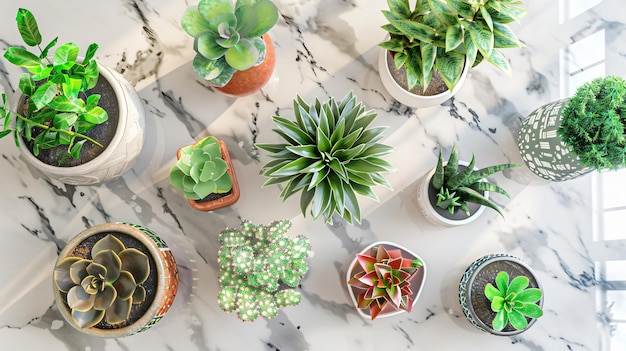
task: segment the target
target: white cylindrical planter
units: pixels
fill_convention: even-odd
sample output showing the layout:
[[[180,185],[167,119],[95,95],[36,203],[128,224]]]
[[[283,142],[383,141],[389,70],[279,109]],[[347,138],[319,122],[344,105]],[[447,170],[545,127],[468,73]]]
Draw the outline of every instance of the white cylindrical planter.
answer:
[[[388,67],[388,60],[392,60],[388,50],[380,48],[378,63],[379,73],[384,86],[391,96],[404,105],[417,108],[424,108],[439,105],[449,99],[455,94],[456,94],[463,84],[470,69],[471,64],[466,61],[462,74],[458,82],[452,91],[448,90],[440,94],[429,96],[424,96],[411,93],[402,87],[394,80]]]
[[[108,81],[116,95],[119,108],[119,117],[115,134],[112,140],[98,156],[83,164],[70,167],[56,167],[43,162],[36,158],[27,147],[25,142],[20,142],[20,148],[22,155],[25,160],[48,177],[67,184],[76,185],[93,185],[106,183],[120,176],[134,165],[143,147],[145,121],[143,104],[134,88],[120,74],[109,68],[98,63],[100,77]],[[22,95],[18,94],[13,106],[17,107],[22,99]]]

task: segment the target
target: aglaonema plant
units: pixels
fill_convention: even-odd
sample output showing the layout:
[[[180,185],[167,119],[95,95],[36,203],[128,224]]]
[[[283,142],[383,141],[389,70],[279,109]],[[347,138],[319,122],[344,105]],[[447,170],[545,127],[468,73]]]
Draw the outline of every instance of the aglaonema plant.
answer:
[[[57,289],[65,294],[67,304],[71,310],[71,316],[78,326],[82,328],[88,328],[96,325],[102,321],[112,325],[121,323],[128,319],[132,305],[142,303],[146,297],[146,290],[142,285],[148,278],[150,271],[148,256],[134,248],[126,248],[124,244],[113,235],[109,234],[93,244],[89,258],[82,258],[73,256],[67,257],[59,262],[54,269],[54,281]]]
[[[524,276],[517,276],[509,282],[509,276],[506,272],[502,271],[497,274],[495,281],[496,286],[489,283],[485,286],[484,293],[485,297],[491,302],[491,308],[496,314],[492,323],[492,327],[498,331],[503,330],[509,323],[514,328],[518,330],[522,330],[526,328],[528,324],[527,318],[540,318],[543,314],[543,310],[537,303],[542,297],[542,291],[537,288],[527,288],[529,285],[529,279]]]
[[[56,48],[51,58],[48,57],[50,51],[57,43],[58,37],[53,39],[42,50],[41,45],[43,41],[35,17],[28,9],[19,8],[16,19],[19,32],[26,45],[38,49],[39,53],[33,53],[21,47],[14,46],[7,49],[4,56],[11,63],[29,71],[20,76],[18,87],[25,97],[24,106],[16,106],[14,111],[8,108],[6,94],[2,94],[2,105],[0,109],[0,121],[3,120],[0,137],[4,137],[12,133],[17,146],[20,146],[20,138],[32,144],[32,152],[37,157],[42,149],[48,149],[62,145],[67,146],[67,154],[74,158],[78,158],[85,142],[90,142],[102,148],[100,143],[85,134],[97,125],[105,122],[108,118],[107,112],[99,105],[100,94],[90,94],[86,92],[96,86],[99,74],[98,66],[94,58],[98,45],[94,43],[89,45],[84,57],[79,59],[79,47],[70,42]],[[11,123],[14,115],[16,123]]]

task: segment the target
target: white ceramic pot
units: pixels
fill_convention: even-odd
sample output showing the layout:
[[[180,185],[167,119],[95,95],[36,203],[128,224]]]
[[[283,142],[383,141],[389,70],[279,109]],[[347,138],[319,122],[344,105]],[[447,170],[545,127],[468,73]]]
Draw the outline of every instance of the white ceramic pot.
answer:
[[[388,67],[388,60],[392,59],[387,49],[381,48],[380,49],[378,64],[379,72],[383,85],[392,97],[406,106],[418,108],[424,108],[439,105],[449,99],[458,92],[465,80],[471,65],[466,61],[462,74],[458,82],[452,91],[448,90],[440,94],[429,96],[424,96],[411,93],[403,88],[394,80]]]
[[[67,184],[76,185],[94,185],[106,183],[120,176],[134,165],[143,147],[145,122],[143,104],[134,88],[120,74],[109,68],[98,63],[100,75],[109,82],[117,97],[119,109],[119,118],[116,131],[112,140],[103,152],[90,161],[80,165],[69,167],[58,167],[47,164],[36,158],[27,147],[25,142],[20,142],[20,148],[23,158],[29,163],[48,177]],[[21,94],[17,94],[17,99],[13,102],[15,107],[21,99]]]
[[[436,208],[433,204],[436,203],[436,198],[431,199],[432,191],[429,195],[429,183],[435,172],[435,167],[423,176],[418,185],[417,196],[417,200],[420,208],[424,216],[431,222],[438,225],[450,227],[464,225],[474,221],[485,211],[485,206],[481,206],[468,217],[461,211],[456,211],[455,215],[449,215],[448,210]],[[463,161],[459,161],[459,165],[467,166],[469,164]],[[484,192],[484,197],[489,200],[489,192]]]

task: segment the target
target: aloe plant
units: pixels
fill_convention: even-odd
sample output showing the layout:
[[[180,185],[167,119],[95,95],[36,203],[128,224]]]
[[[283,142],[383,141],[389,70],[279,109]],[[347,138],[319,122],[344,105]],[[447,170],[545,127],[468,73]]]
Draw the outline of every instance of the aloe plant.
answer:
[[[492,327],[499,332],[504,329],[509,322],[514,329],[521,330],[526,328],[528,324],[527,318],[540,318],[543,314],[542,308],[536,303],[542,298],[542,291],[537,288],[527,288],[529,285],[529,279],[524,276],[517,276],[509,282],[509,276],[506,272],[502,271],[497,274],[495,281],[496,285],[495,287],[489,282],[485,287],[484,294],[491,303],[491,308],[496,314],[492,323]]]
[[[231,0],[201,0],[197,6],[190,6],[183,15],[181,22],[182,27],[185,32],[194,38],[194,49],[197,53],[193,61],[193,67],[197,75],[207,80],[214,86],[222,87],[228,83],[236,71],[248,69],[264,61],[266,48],[264,41],[260,37],[272,28],[278,20],[278,11],[275,5],[269,0],[239,0],[235,3]]]
[[[518,47],[523,45],[507,24],[518,20],[526,11],[520,7],[521,1],[513,0],[416,0],[415,5],[411,10],[408,0],[387,0],[389,10],[382,11],[389,23],[381,27],[390,34],[390,38],[379,45],[392,52],[395,65],[398,69],[405,67],[409,91],[419,84],[426,90],[435,71],[439,73],[446,86],[451,90],[455,87],[460,78],[467,58],[469,65],[474,66],[485,59],[493,65],[510,75],[511,71],[509,63],[501,52],[496,49]]]
[[[55,267],[53,275],[56,288],[65,294],[67,304],[71,310],[72,317],[78,326],[82,328],[89,328],[103,321],[112,325],[122,323],[128,319],[132,305],[143,302],[146,297],[146,290],[142,285],[148,278],[150,271],[148,256],[134,248],[126,248],[120,240],[109,233],[92,246],[89,259],[72,256],[62,259]]]
[[[29,72],[21,74],[18,87],[25,97],[25,107],[17,106],[15,111],[7,107],[7,94],[1,94],[2,102],[0,109],[0,121],[4,120],[0,138],[13,134],[16,145],[20,146],[20,137],[32,144],[32,152],[37,157],[41,150],[67,145],[67,154],[75,159],[79,157],[84,143],[88,141],[100,147],[100,143],[85,134],[97,125],[105,122],[108,118],[107,112],[99,106],[100,94],[87,94],[97,83],[99,72],[94,56],[98,46],[94,43],[90,44],[83,59],[79,61],[79,47],[71,42],[57,47],[51,59],[47,56],[57,43],[58,37],[53,39],[41,50],[42,38],[35,17],[28,9],[19,8],[16,19],[19,32],[26,45],[38,48],[39,53],[35,54],[21,47],[13,46],[8,48],[4,54],[5,58],[14,65],[24,68]],[[16,123],[11,123],[14,114]]]
[[[185,197],[194,200],[200,200],[212,193],[226,193],[232,189],[232,179],[228,172],[228,164],[222,158],[219,140],[212,136],[205,138],[194,144],[182,148],[180,157],[170,170],[169,177],[170,183],[175,187],[183,191]]]
[[[467,203],[471,202],[491,208],[503,216],[497,205],[484,197],[483,193],[487,191],[501,194],[509,198],[509,194],[502,188],[485,180],[486,177],[509,168],[521,166],[518,164],[503,164],[486,167],[478,170],[474,170],[475,162],[474,154],[468,166],[461,170],[459,168],[458,149],[454,144],[452,150],[447,162],[444,165],[441,147],[439,149],[438,161],[431,182],[432,185],[437,192],[437,198],[436,205],[441,208],[446,209],[453,215],[459,207],[468,217],[470,213]]]
[[[291,222],[286,220],[272,222],[268,225],[256,225],[244,220],[238,229],[227,228],[221,232],[218,239],[220,246],[218,255],[220,291],[218,298],[220,307],[226,312],[236,312],[238,318],[244,321],[253,321],[259,317],[273,318],[281,307],[299,305],[301,298],[300,293],[294,290],[308,269],[305,259],[311,256],[311,246],[309,240],[301,235],[290,238],[287,233],[291,227]]]
[[[580,86],[569,100],[562,112],[562,120],[557,133],[566,145],[570,147],[584,165],[591,167],[599,171],[605,169],[614,170],[626,165],[626,139],[625,135],[626,123],[626,82],[623,78],[616,76],[608,76],[595,79]]]
[[[286,183],[279,196],[285,200],[297,192],[301,192],[300,203],[301,210],[304,216],[309,208],[314,220],[323,215],[325,223],[331,222],[333,213],[340,215],[349,223],[361,221],[361,213],[356,193],[377,200],[377,197],[371,188],[379,184],[391,189],[390,185],[381,174],[395,169],[382,157],[391,153],[393,148],[378,142],[383,138],[384,127],[367,128],[377,115],[375,111],[369,110],[350,92],[338,104],[333,97],[323,103],[316,99],[315,103],[309,105],[298,96],[294,103],[295,121],[277,116],[271,117],[278,128],[273,130],[284,140],[280,143],[272,144],[255,144],[260,148],[269,152],[271,157],[276,158],[263,166],[263,173],[268,179],[263,186]]]
[[[410,312],[413,304],[413,293],[409,284],[423,264],[419,259],[409,259],[402,257],[402,249],[387,250],[382,244],[371,249],[369,254],[357,254],[357,260],[363,271],[357,273],[348,281],[349,285],[365,290],[357,296],[357,307],[361,309],[369,309],[372,321],[388,306]]]

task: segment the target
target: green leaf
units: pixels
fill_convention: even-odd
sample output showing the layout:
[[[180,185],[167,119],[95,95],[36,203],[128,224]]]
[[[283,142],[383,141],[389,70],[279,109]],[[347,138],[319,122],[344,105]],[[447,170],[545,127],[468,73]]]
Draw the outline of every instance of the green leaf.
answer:
[[[213,60],[218,58],[224,55],[228,49],[217,43],[213,33],[209,32],[205,32],[195,37],[194,43],[194,50],[206,58]]]
[[[277,126],[288,136],[290,140],[292,145],[302,145],[315,144],[316,142],[312,137],[300,129],[296,123],[290,120],[277,116],[273,116],[272,119]]]
[[[499,51],[494,49],[489,57],[487,57],[487,61],[489,62],[501,70],[509,75],[511,75],[511,68],[508,61]]]
[[[423,77],[421,83],[423,87],[423,91],[425,92],[429,85],[432,77],[433,70],[433,66],[435,62],[437,55],[437,47],[431,44],[423,43],[421,46],[422,68],[421,69]]]
[[[72,158],[77,159],[78,159],[83,146],[86,141],[85,139],[73,144],[69,152]]]
[[[470,188],[466,187],[458,187],[457,192],[465,202],[470,202],[489,207],[494,210],[503,217],[502,213],[495,203],[491,202],[492,201],[486,199],[483,195]]]
[[[388,0],[387,3],[391,11],[402,16],[408,19],[411,15],[411,11],[410,6],[408,0]]]
[[[10,47],[4,52],[4,57],[11,63],[17,66],[26,68],[30,71],[36,69],[41,69],[43,64],[40,58],[24,49],[17,47]]]
[[[438,56],[435,64],[436,68],[439,72],[442,79],[446,85],[450,90],[454,89],[460,78],[465,64],[465,55],[454,51],[450,51],[452,52],[444,53]]]
[[[57,41],[58,41],[58,37],[55,37],[51,42],[46,45],[39,56],[40,59],[44,59],[47,58],[49,50],[56,45]]]
[[[258,37],[264,34],[268,31],[277,23],[279,15],[278,11],[276,7],[272,1],[268,0],[258,0],[252,5],[256,13],[257,17],[257,21],[255,27],[248,34],[248,38],[254,37]]]
[[[432,43],[435,38],[436,32],[434,29],[424,24],[410,20],[401,20],[394,20],[390,22],[403,33],[410,38],[413,38],[422,41]]]
[[[489,301],[493,301],[494,297],[499,296],[501,296],[500,291],[490,283],[489,283],[485,286],[484,293],[485,295]]]
[[[58,65],[60,69],[68,69],[74,65],[78,57],[79,49],[75,44],[71,43],[67,43],[57,48],[55,52],[53,57],[52,62],[56,70]]]
[[[53,82],[49,81],[39,87],[32,96],[32,100],[35,104],[38,110],[47,105],[56,96],[57,90],[57,86]]]
[[[492,323],[492,327],[496,330],[499,331],[503,330],[507,323],[508,319],[508,314],[504,309],[500,309],[496,314]]]
[[[88,47],[85,55],[82,61],[84,65],[85,64],[87,63],[94,58],[96,52],[99,47],[98,44],[94,43],[91,43]]]
[[[35,88],[35,86],[31,75],[27,73],[20,74],[20,78],[18,86],[24,95],[31,96]]]
[[[474,190],[480,193],[487,191],[497,193],[499,193],[508,197],[509,197],[509,194],[502,188],[494,184],[484,181],[479,181],[470,185],[469,187]]]
[[[526,328],[528,324],[526,318],[519,312],[515,310],[513,310],[508,313],[508,318],[510,323],[514,328],[518,330],[522,330]]]
[[[322,180],[314,190],[314,197],[312,201],[311,213],[314,220],[324,213],[326,209],[330,206],[331,198],[331,188],[327,182]]]
[[[471,22],[468,27],[471,39],[481,53],[484,57],[488,57],[491,55],[494,45],[494,36],[492,32],[488,28],[483,25]]]
[[[234,13],[235,8],[234,8],[232,0],[201,0],[198,5],[198,10],[201,15],[207,22],[218,16],[222,14],[230,14]]]
[[[505,301],[503,297],[499,295],[497,295],[493,297],[492,302],[490,308],[491,306],[492,311],[496,311],[496,312],[501,310],[505,308],[504,307]]]
[[[461,16],[468,20],[472,20],[474,17],[475,12],[472,8],[472,6],[469,2],[465,1],[457,0],[447,0],[447,3],[453,11],[457,13]]]
[[[100,124],[104,122],[108,119],[108,115],[106,111],[102,108],[98,106],[96,106],[90,110],[85,113],[81,115],[85,121],[95,124]]]
[[[480,11],[483,18],[489,29],[493,32],[494,28],[494,24],[492,20],[491,16],[485,6],[480,6]]]
[[[523,315],[527,316],[531,318],[538,318],[542,316],[543,314],[542,308],[533,303],[529,303],[517,308],[514,309]]]
[[[245,70],[250,68],[256,64],[260,56],[260,53],[250,40],[245,39],[241,39],[237,44],[227,50],[224,57],[225,57],[227,63],[232,67],[238,70]]]
[[[520,291],[517,295],[516,301],[520,301],[526,303],[534,303],[540,300],[542,296],[542,292],[540,289],[536,288],[530,288],[523,291]]]
[[[290,176],[305,172],[308,167],[312,164],[312,160],[305,158],[299,158],[291,162],[290,162],[272,173],[272,176],[279,176],[277,177],[286,176]]]
[[[75,123],[78,117],[73,113],[60,113],[54,116],[53,125],[55,128],[64,130],[67,129]]]
[[[71,112],[76,112],[81,110],[85,105],[77,103],[82,100],[70,100],[67,96],[63,95],[59,95],[52,99],[48,105],[52,108],[58,111]]]
[[[446,47],[445,46],[446,51],[451,51],[458,47],[463,41],[463,30],[460,22],[456,24],[447,28],[445,41]]]
[[[353,218],[356,222],[361,223],[361,215],[360,206],[353,188],[349,183],[344,186],[344,205],[346,210],[351,214]]]
[[[257,22],[257,15],[253,7],[249,5],[242,5],[237,7],[235,11],[235,15],[237,19],[236,29],[239,34],[241,38],[248,38],[248,34],[252,31]]]
[[[32,47],[39,45],[42,42],[42,38],[38,28],[38,25],[34,16],[29,10],[23,8],[19,8],[17,13],[16,18],[18,30],[22,38],[26,44]]]
[[[507,290],[507,294],[513,293],[518,294],[522,291],[527,288],[529,284],[529,280],[527,277],[523,276],[517,276],[511,281]]]
[[[497,287],[501,294],[501,296],[506,296],[508,293],[507,288],[508,290],[509,278],[507,272],[503,271],[502,271],[497,274],[495,282]]]
[[[319,159],[320,157],[317,147],[313,145],[300,145],[298,146],[287,146],[286,148],[290,151],[299,156],[306,157],[304,158]]]

